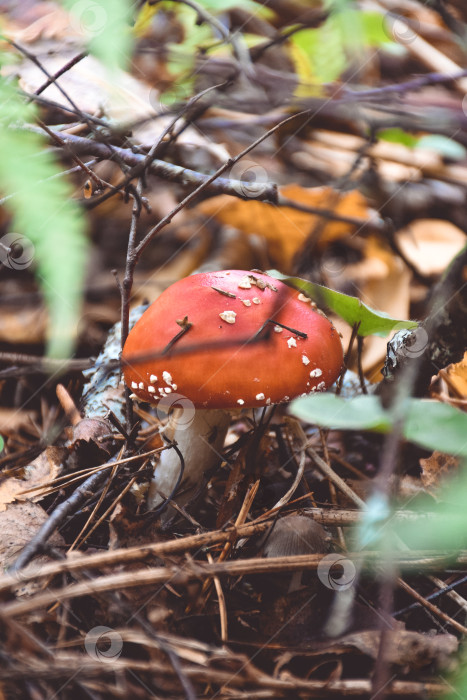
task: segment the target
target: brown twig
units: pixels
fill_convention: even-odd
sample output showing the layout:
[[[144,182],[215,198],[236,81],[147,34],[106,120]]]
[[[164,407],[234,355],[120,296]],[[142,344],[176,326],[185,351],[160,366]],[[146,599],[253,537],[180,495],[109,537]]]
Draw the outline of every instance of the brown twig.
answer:
[[[323,554],[309,554],[263,559],[255,558],[209,564],[205,562],[191,560],[184,563],[182,569],[179,564],[102,575],[89,581],[77,583],[40,593],[27,600],[19,600],[7,603],[2,606],[2,614],[9,617],[15,617],[57,603],[61,603],[84,596],[95,595],[109,591],[144,586],[160,585],[169,582],[173,585],[182,586],[194,580],[202,580],[216,576],[224,576],[235,577],[244,575],[263,574],[270,575],[275,573],[311,570],[317,570]],[[419,572],[421,569],[437,571],[446,566],[447,560],[454,561],[456,566],[467,566],[467,551],[454,556],[428,554],[424,556],[417,552],[401,553],[394,562],[409,571]],[[359,568],[371,568],[382,565],[384,558],[380,552],[348,552],[347,557]],[[40,575],[45,575],[41,570]]]
[[[163,557],[233,541],[239,538],[247,538],[261,533],[270,528],[270,520],[263,519],[234,528],[230,528],[203,533],[151,544],[147,544],[143,547],[122,548],[117,550],[98,553],[94,552],[90,555],[83,554],[74,559],[46,564],[38,570],[23,571],[21,575],[23,581],[31,581],[45,577],[49,577],[68,572],[72,573],[78,571],[134,562],[143,562],[156,557]],[[354,525],[362,521],[362,513],[357,510],[340,510],[316,508],[307,508],[303,511],[319,523],[332,526],[339,525]],[[392,515],[396,520],[413,521],[420,520],[421,516],[411,511],[397,511]],[[17,578],[8,574],[0,578],[0,592],[7,590],[17,583]],[[422,516],[429,522],[429,516]],[[272,517],[275,513],[270,513],[268,517]]]
[[[467,628],[442,611],[436,606],[427,600],[407,583],[401,579],[398,580],[398,585],[416,600],[422,606],[444,622],[448,624],[463,635],[467,634]]]

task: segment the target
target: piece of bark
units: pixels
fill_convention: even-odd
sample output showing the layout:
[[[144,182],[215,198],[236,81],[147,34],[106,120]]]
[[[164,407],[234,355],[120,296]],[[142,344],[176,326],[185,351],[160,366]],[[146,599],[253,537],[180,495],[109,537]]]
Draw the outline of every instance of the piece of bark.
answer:
[[[467,245],[453,260],[443,277],[433,290],[431,310],[427,318],[417,329],[410,331],[405,330],[398,332],[388,344],[388,350],[383,373],[384,377],[380,390],[383,397],[391,392],[392,384],[408,367],[412,361],[418,364],[413,393],[414,396],[424,396],[429,386],[432,376],[451,363],[458,362],[463,358],[467,343]]]

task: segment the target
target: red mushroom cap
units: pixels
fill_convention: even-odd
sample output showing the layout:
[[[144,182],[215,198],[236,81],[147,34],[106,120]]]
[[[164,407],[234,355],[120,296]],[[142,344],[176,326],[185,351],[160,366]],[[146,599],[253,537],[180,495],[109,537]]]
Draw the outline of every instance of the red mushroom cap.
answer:
[[[190,399],[195,407],[211,408],[256,407],[288,401],[302,394],[324,390],[336,380],[342,367],[343,351],[338,333],[330,321],[320,312],[314,310],[308,298],[281,282],[262,273],[235,270],[197,274],[183,279],[166,289],[146,311],[130,332],[122,353],[123,374],[127,384],[138,398],[155,403],[174,391]],[[138,356],[146,358],[139,363]]]

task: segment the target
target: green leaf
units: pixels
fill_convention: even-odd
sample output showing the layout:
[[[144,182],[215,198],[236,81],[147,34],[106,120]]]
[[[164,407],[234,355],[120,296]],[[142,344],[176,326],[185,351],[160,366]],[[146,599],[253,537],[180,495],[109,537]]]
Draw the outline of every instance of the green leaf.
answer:
[[[384,23],[384,15],[378,12],[359,12],[360,18],[362,23],[366,46],[371,47],[376,47],[387,46],[388,42],[388,35]]]
[[[398,536],[411,548],[428,550],[441,549],[445,555],[450,551],[454,554],[456,550],[462,549],[467,546],[467,510],[465,506],[467,499],[467,466],[465,463],[452,478],[446,480],[437,491],[437,503],[430,509],[429,518],[422,517],[426,515],[426,502],[423,507],[415,505],[415,510],[419,512],[420,518],[409,523],[401,521],[394,522],[391,527]]]
[[[78,316],[85,261],[85,234],[83,220],[79,208],[72,198],[73,192],[71,186],[65,179],[56,177],[60,172],[50,153],[45,150],[43,141],[37,134],[18,129],[22,122],[33,120],[35,116],[35,109],[22,100],[12,85],[0,78],[0,189],[4,195],[11,195],[4,205],[13,213],[12,229],[0,241],[3,245],[0,254],[5,265],[19,272],[32,265],[37,266],[35,271],[49,310],[48,355],[58,357],[67,357],[72,351]],[[8,255],[8,248],[13,244],[21,246],[23,251],[19,258]]]
[[[443,156],[452,160],[461,160],[466,157],[467,151],[464,146],[463,146],[455,140],[439,134],[434,134],[421,137],[416,144],[416,149],[423,149],[434,150]]]
[[[426,135],[421,137],[416,137],[399,128],[390,128],[378,132],[378,138],[389,142],[401,144],[409,148],[432,150],[451,160],[461,160],[465,158],[467,154],[467,149],[455,140],[439,134]]]
[[[397,127],[382,130],[378,132],[378,138],[389,142],[401,144],[409,148],[423,149],[435,151],[443,156],[452,160],[461,160],[465,158],[467,154],[467,150],[464,146],[453,139],[437,134],[426,135],[421,137],[416,137]]]
[[[467,457],[467,414],[446,404],[431,400],[411,399],[398,409],[398,415],[384,409],[376,396],[358,396],[349,400],[327,393],[322,394],[312,394],[294,400],[290,406],[291,413],[303,420],[323,427],[348,430],[371,430],[383,433],[389,433],[396,419],[403,418],[403,434],[406,440],[425,448]]]
[[[378,132],[378,138],[392,143],[398,143],[403,145],[409,148],[414,148],[420,140],[407,132],[399,128],[395,128],[391,128],[382,130]]]
[[[274,16],[270,9],[266,7],[264,3],[257,3],[252,0],[202,0],[198,3],[211,13],[222,13],[232,8],[243,9],[251,12],[257,15],[273,17]]]
[[[71,29],[85,36],[88,44],[89,51],[98,58],[111,70],[118,67],[124,68],[129,61],[131,51],[132,37],[130,24],[131,16],[130,10],[133,4],[128,0],[68,0],[63,0],[64,5],[70,12],[72,26]]]
[[[449,695],[445,695],[445,700],[458,700],[467,697],[467,666],[465,654],[465,646],[460,660],[462,663],[458,666],[456,675],[449,674],[448,679],[452,691]]]
[[[377,396],[358,396],[350,400],[344,399],[330,393],[312,394],[293,400],[290,405],[290,412],[304,421],[328,428],[354,430],[373,430],[384,433],[389,432],[392,425],[391,417],[383,408]]]
[[[318,83],[327,83],[332,82],[340,76],[348,66],[349,62],[367,47],[378,47],[388,43],[388,37],[384,27],[383,16],[376,12],[364,12],[355,10],[348,2],[335,2],[329,3],[331,14],[319,28],[302,30],[293,34],[290,40],[293,47],[292,56],[295,60],[297,72],[302,79],[311,73]],[[297,60],[297,50],[308,63],[307,67],[303,66],[302,62]]]
[[[268,274],[282,281],[292,287],[303,292],[316,302],[319,306],[334,312],[352,326],[360,323],[358,331],[359,336],[375,335],[386,337],[392,330],[413,329],[418,327],[418,323],[413,321],[395,319],[383,312],[372,309],[355,297],[344,294],[314,283],[295,277],[290,277],[272,269]]]
[[[2,436],[0,434],[0,454],[3,451],[4,447],[4,440]]]
[[[386,539],[387,531],[385,527],[391,515],[388,499],[386,495],[376,491],[369,496],[365,504],[365,509],[362,515],[362,519],[357,529],[357,538],[358,548],[362,549],[369,546],[374,547],[384,546],[387,551],[388,540]]]
[[[404,435],[407,440],[429,449],[437,450],[451,454],[467,457],[467,414],[449,405],[437,401],[412,399],[404,427]]]
[[[333,82],[340,76],[346,65],[346,59],[339,28],[334,21],[329,19],[318,29],[306,29],[293,34],[290,41],[295,50],[291,53],[295,61],[296,69],[301,82],[309,82],[309,75],[319,84]],[[297,62],[296,57],[297,50],[304,60]]]

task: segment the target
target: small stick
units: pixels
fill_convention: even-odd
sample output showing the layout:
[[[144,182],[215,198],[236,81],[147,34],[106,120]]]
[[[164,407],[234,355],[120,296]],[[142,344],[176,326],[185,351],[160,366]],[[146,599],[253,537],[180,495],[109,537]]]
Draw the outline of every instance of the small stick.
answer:
[[[213,580],[218,598],[219,608],[219,612],[221,631],[221,638],[222,642],[226,642],[228,638],[228,622],[225,598],[221,584],[219,578],[214,575]],[[209,563],[213,565],[214,561],[212,555],[208,552],[207,557]]]
[[[221,576],[236,577],[244,575],[270,575],[275,573],[311,570],[316,570],[324,556],[320,553],[262,559],[254,558],[212,563],[196,561],[185,562],[183,566],[170,564],[163,566],[150,567],[101,575],[92,580],[69,584],[61,588],[50,589],[28,598],[2,603],[1,616],[14,617],[47,607],[57,602],[61,603],[84,596],[97,595],[108,591],[145,586],[162,585],[168,583],[179,586],[187,585],[191,581]],[[412,552],[407,556],[402,555],[393,561],[397,564],[418,573],[422,567],[441,571],[449,559],[454,560],[457,566],[467,564],[467,551],[455,557]],[[380,566],[384,561],[382,552],[366,551],[364,552],[348,552],[347,557],[352,560],[357,568]],[[10,585],[18,582],[15,577],[11,577]],[[45,567],[37,575],[42,578]]]
[[[398,585],[408,593],[424,607],[437,617],[453,627],[464,635],[467,633],[467,628],[456,621],[443,612],[436,606],[427,600],[407,583],[401,579],[398,579]]]
[[[244,501],[236,519],[234,527],[236,532],[238,527],[240,527],[245,521],[256,495],[261,480],[257,480],[255,483],[250,485],[244,498]],[[205,606],[208,598],[211,582],[208,578],[203,585],[199,597],[200,602],[199,605],[201,609]],[[233,540],[228,540],[225,544],[223,549],[217,561],[218,563],[225,560],[231,548]],[[212,564],[212,558],[210,562]]]
[[[317,453],[310,445],[306,449],[307,452],[324,474],[349,498],[360,508],[364,510],[366,509],[366,504],[348,485]]]
[[[303,477],[305,469],[307,438],[299,422],[297,421],[291,421],[294,431],[301,441],[300,454],[300,459],[297,471],[293,482],[288,490],[275,505],[272,510],[277,511],[286,505],[297,489]]]

